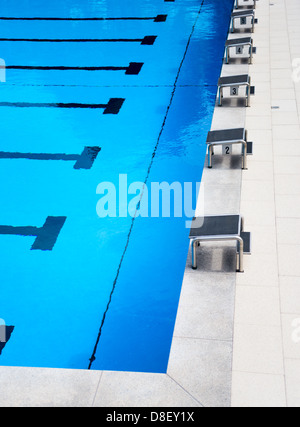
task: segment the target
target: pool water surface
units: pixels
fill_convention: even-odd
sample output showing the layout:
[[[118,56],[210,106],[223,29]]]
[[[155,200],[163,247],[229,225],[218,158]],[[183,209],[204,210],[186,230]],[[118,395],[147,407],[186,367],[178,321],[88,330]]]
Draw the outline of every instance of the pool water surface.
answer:
[[[210,129],[233,0],[143,0],[70,0],[46,2],[42,0],[2,0],[0,8],[0,56],[5,63],[6,82],[0,82],[1,141],[0,156],[0,250],[1,254],[0,317],[6,325],[15,327],[0,355],[0,366],[15,366],[152,372],[166,373],[189,244],[186,217],[98,217],[96,208],[101,196],[95,192],[100,182],[112,182],[119,193],[120,175],[127,177],[128,184],[139,182],[149,185],[153,182],[181,183],[201,181],[206,152],[206,135]]]

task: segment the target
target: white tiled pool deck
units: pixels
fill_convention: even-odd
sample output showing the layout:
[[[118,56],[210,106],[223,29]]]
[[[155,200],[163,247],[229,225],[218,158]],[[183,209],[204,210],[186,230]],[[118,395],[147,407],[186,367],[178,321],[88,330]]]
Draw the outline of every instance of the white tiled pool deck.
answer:
[[[253,235],[253,255],[246,260],[245,274],[237,276],[233,364],[232,406],[270,406],[281,407],[300,406],[300,344],[299,340],[300,306],[300,271],[299,267],[300,251],[299,241],[300,195],[299,177],[300,169],[300,108],[299,60],[294,62],[300,55],[300,29],[298,22],[300,15],[300,3],[296,0],[281,0],[267,1],[259,0],[257,12],[259,21],[255,31],[254,40],[258,50],[251,75],[258,94],[253,99],[252,108],[247,111],[246,124],[251,139],[255,140],[255,155],[249,160],[249,171],[242,176],[241,210]]]
[[[300,406],[300,155],[300,58],[298,63],[299,71],[293,67],[293,60],[300,57],[300,0],[258,0],[256,15],[259,21],[253,36],[257,51],[253,65],[244,64],[224,65],[222,73],[228,75],[250,73],[257,94],[251,99],[251,108],[231,107],[216,108],[212,128],[217,129],[247,126],[250,140],[254,141],[254,156],[249,158],[248,171],[241,171],[239,158],[224,159],[216,156],[213,170],[205,169],[203,180],[205,187],[205,214],[242,214],[245,219],[246,230],[252,232],[253,242],[252,255],[245,258],[245,274],[234,273],[234,248],[216,247],[214,251],[204,246],[199,253],[199,267],[197,271],[191,270],[191,260],[188,258],[167,375],[153,374],[0,367],[0,406],[26,406],[179,407],[202,407],[225,406],[242,407],[273,406],[277,407]]]

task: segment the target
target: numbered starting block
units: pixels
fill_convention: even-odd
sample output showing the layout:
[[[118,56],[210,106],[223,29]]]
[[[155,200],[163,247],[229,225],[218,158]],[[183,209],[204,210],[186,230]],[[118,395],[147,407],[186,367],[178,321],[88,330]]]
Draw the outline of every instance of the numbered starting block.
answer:
[[[251,255],[251,232],[244,232],[244,218],[239,215],[221,215],[217,216],[194,217],[189,237],[191,242],[192,256],[192,268],[197,270],[197,248],[203,244],[211,242],[236,242],[237,258],[237,272],[244,273],[244,255]]]
[[[245,95],[246,99],[246,107],[250,107],[250,95],[255,95],[255,87],[251,87],[251,77],[248,75],[241,75],[237,76],[221,77],[218,82],[219,101],[218,104],[221,108],[222,104],[222,101],[224,97],[224,88],[230,88],[230,96],[239,97],[240,87],[246,87]]]
[[[253,143],[247,141],[247,131],[243,128],[239,128],[237,129],[233,129],[213,131],[209,132],[207,137],[208,153],[208,167],[212,169],[212,157],[214,153],[214,146],[222,146],[223,151],[223,155],[228,155],[232,154],[232,146],[236,144],[242,144],[242,169],[245,170],[247,169],[247,156],[253,154]]]
[[[229,65],[230,54],[230,50],[235,48],[237,56],[238,55],[242,55],[245,53],[245,49],[248,49],[249,57],[249,63],[252,64],[253,60],[253,53],[255,53],[257,49],[253,47],[253,39],[250,37],[245,37],[243,38],[235,39],[231,39],[227,40],[225,47],[225,63]]]
[[[255,10],[256,6],[256,1],[258,0],[235,0],[235,9],[243,8],[248,6],[252,6]]]
[[[236,30],[236,26],[235,24],[238,19],[240,23],[240,27],[243,28],[250,29],[252,33],[254,32],[254,28],[256,23],[259,22],[255,18],[255,10],[242,10],[244,11],[233,12],[231,16],[231,31],[233,34]]]

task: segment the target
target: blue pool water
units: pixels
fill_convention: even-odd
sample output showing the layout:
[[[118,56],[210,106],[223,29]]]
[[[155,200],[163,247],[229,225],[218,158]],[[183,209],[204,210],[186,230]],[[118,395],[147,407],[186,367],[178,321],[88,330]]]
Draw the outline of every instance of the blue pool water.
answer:
[[[97,184],[108,181],[118,185],[120,174],[127,174],[129,182],[196,182],[201,180],[206,148],[206,135],[210,128],[225,42],[233,0],[143,0],[51,0],[2,0],[0,8],[0,56],[6,63],[6,83],[0,83],[1,146],[0,161],[0,251],[1,255],[0,318],[14,329],[0,356],[0,365],[154,372],[166,372],[189,243],[185,218],[99,218],[95,209],[100,196],[96,194]],[[100,151],[89,169],[73,168],[84,147],[99,147]],[[122,100],[115,114],[104,114],[111,98]],[[131,62],[143,64],[139,74],[125,74]],[[67,18],[52,20],[2,19],[4,18]],[[141,44],[146,36],[156,36],[153,44]],[[157,15],[168,15],[162,22],[154,22]],[[43,227],[49,217],[54,219],[54,224]],[[86,20],[82,18],[107,18],[103,20]],[[148,19],[106,19],[117,18],[150,18]],[[67,155],[58,160],[55,154]]]

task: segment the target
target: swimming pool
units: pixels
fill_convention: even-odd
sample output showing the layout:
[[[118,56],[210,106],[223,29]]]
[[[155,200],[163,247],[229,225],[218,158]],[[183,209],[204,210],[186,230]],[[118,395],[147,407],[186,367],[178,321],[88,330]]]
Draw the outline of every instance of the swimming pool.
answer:
[[[189,243],[185,217],[98,217],[96,208],[100,196],[95,192],[100,182],[111,182],[118,190],[120,175],[126,175],[128,183],[195,182],[201,180],[206,150],[206,135],[210,128],[233,0],[157,0],[133,1],[87,0],[44,1],[2,0],[0,11],[0,55],[6,66],[6,83],[0,83],[1,142],[0,163],[1,200],[0,229],[1,273],[0,298],[0,316],[7,326],[15,326],[0,356],[0,365],[59,368],[154,372],[166,372]]]

